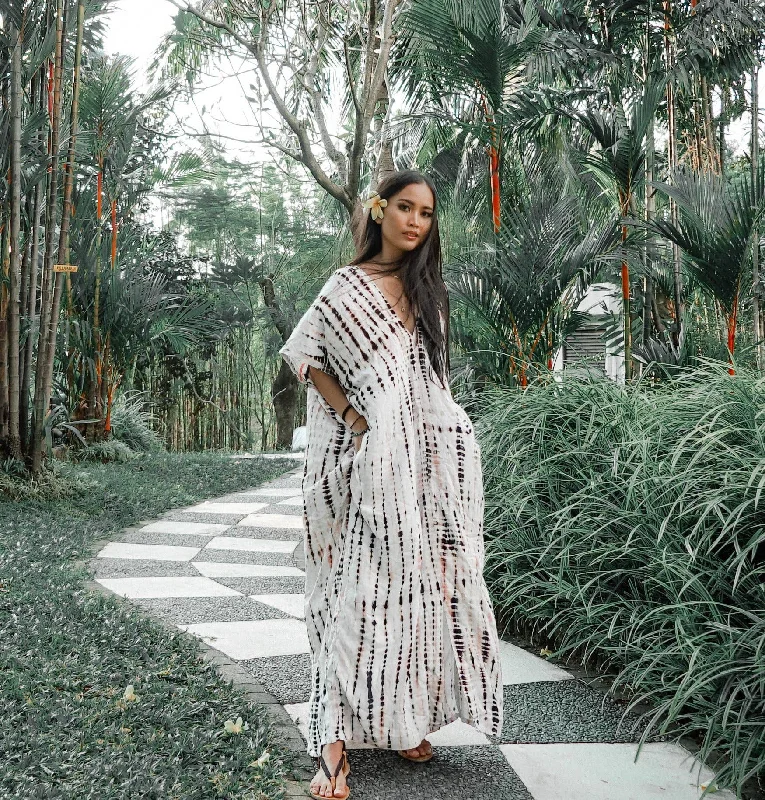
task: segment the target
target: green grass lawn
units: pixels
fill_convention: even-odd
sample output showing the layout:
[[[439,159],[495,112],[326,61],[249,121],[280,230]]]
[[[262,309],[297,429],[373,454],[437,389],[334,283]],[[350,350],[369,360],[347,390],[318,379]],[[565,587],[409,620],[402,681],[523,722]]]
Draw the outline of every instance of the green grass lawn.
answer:
[[[91,594],[82,585],[92,574],[75,563],[88,557],[90,544],[138,521],[155,517],[171,508],[257,485],[293,468],[294,462],[232,459],[221,455],[174,455],[162,453],[123,464],[65,465],[61,477],[79,486],[76,496],[52,501],[30,500],[0,503],[0,798],[66,798],[72,800],[123,798],[236,798],[240,800],[266,800],[281,797],[289,755],[271,740],[265,713],[217,675],[213,666],[199,658],[196,640],[184,633],[173,634],[118,599]],[[241,716],[249,726],[239,734],[225,732],[224,722]],[[132,683],[136,700],[124,700],[125,688]],[[271,756],[262,763],[254,763],[267,749]]]

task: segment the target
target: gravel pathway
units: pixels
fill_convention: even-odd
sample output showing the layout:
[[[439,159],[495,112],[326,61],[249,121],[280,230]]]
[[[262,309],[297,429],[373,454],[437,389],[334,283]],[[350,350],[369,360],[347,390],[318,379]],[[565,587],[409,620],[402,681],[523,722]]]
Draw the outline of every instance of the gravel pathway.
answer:
[[[266,485],[212,499],[123,531],[118,539],[100,543],[91,564],[95,578],[90,587],[122,596],[159,620],[194,635],[223,675],[243,687],[250,701],[267,704],[282,739],[295,750],[304,754],[304,730],[308,704],[310,656],[303,615],[301,463],[294,470]],[[502,642],[502,664],[505,687],[505,724],[501,736],[493,741],[465,723],[455,722],[430,736],[436,755],[426,764],[411,764],[389,751],[364,748],[350,752],[352,797],[358,800],[564,800],[696,800],[714,775],[679,744],[648,739],[636,759],[641,730],[638,720],[595,685],[515,643]],[[286,797],[306,797],[307,780],[313,775],[312,760],[302,755]],[[716,799],[735,800],[733,793],[718,790]]]

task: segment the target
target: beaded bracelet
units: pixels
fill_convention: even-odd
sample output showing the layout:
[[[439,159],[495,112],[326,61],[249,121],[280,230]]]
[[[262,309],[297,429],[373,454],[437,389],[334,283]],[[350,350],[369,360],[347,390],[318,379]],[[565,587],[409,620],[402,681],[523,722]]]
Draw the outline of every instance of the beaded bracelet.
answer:
[[[351,432],[350,436],[351,438],[355,438],[362,435],[368,431],[368,428],[366,428],[362,430],[357,432]]]

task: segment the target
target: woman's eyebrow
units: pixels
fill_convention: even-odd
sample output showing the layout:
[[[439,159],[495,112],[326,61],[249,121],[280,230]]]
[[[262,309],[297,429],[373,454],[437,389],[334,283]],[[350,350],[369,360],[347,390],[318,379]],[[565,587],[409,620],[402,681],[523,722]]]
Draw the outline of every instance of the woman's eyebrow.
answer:
[[[404,197],[401,197],[397,200],[400,202],[405,202],[409,204],[410,205],[417,205],[416,203]],[[432,211],[432,207],[428,205],[424,205],[422,208],[425,210],[429,210]]]

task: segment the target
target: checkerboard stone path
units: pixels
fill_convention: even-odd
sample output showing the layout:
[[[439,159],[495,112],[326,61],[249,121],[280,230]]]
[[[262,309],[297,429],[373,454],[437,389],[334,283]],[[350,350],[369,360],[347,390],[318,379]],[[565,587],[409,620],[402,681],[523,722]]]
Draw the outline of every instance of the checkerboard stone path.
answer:
[[[153,616],[200,639],[223,676],[242,686],[249,700],[267,704],[281,738],[294,749],[302,753],[309,695],[309,650],[303,606],[302,500],[299,492],[303,464],[265,485],[166,513],[163,518],[123,531],[118,540],[101,546],[91,563],[97,585],[138,605]],[[676,743],[649,740],[635,760],[640,732],[634,717],[623,715],[623,707],[583,680],[510,641],[501,643],[505,689],[505,724],[501,736],[494,741],[462,722],[454,723],[429,736],[436,754],[428,764],[408,763],[392,752],[366,748],[350,752],[352,797],[356,800],[391,800],[403,797],[430,800],[624,800],[696,800],[713,774]],[[289,797],[305,796],[312,761],[303,756],[301,780],[290,784]],[[719,800],[735,800],[731,792],[717,792]]]

